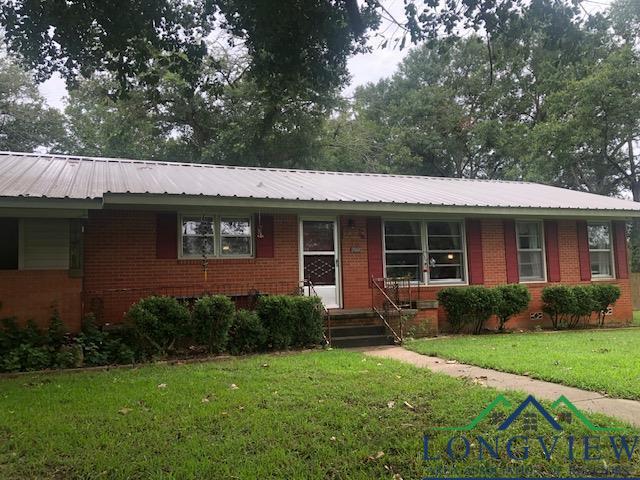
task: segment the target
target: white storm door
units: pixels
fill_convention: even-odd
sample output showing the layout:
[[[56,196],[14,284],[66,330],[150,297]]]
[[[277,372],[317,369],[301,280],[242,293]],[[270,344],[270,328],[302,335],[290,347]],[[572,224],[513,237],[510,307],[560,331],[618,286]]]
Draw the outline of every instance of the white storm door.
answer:
[[[335,219],[301,219],[301,272],[302,280],[311,282],[313,289],[327,308],[340,308],[340,302],[337,233],[337,224]],[[310,287],[305,287],[305,295],[313,294]]]

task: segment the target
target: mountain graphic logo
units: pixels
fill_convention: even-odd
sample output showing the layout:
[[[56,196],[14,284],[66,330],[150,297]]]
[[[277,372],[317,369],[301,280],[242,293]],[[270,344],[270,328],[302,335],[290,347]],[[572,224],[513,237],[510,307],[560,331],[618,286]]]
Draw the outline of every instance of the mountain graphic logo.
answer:
[[[549,412],[534,396],[530,395],[519,404],[497,428],[500,432],[508,429],[519,416],[528,408],[534,408],[547,422],[552,428],[558,431],[564,430],[557,420],[554,414]],[[504,395],[500,394],[467,425],[458,427],[436,427],[435,430],[446,431],[468,431],[472,430],[495,409],[501,405],[508,408],[512,407],[512,403]],[[551,404],[551,409],[555,410],[562,406],[569,410],[577,419],[591,431],[612,431],[623,430],[623,428],[617,427],[602,427],[594,425],[576,406],[563,395],[562,395]]]

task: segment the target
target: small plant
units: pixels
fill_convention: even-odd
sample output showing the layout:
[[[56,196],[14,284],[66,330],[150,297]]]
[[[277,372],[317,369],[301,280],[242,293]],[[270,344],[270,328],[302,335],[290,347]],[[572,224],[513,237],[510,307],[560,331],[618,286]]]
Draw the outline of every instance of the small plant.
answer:
[[[604,326],[605,315],[608,308],[618,300],[621,294],[621,290],[617,285],[605,284],[594,284],[591,286],[592,290],[593,299],[595,306],[595,311],[597,315],[598,324],[599,328]]]
[[[575,285],[577,286],[570,287],[574,298],[573,305],[573,309],[569,317],[569,321],[566,326],[569,328],[576,328],[582,320],[586,325],[590,317],[597,307],[593,294],[595,289],[590,285]]]
[[[576,299],[573,291],[571,287],[563,285],[546,286],[542,291],[541,297],[543,302],[542,311],[547,314],[550,318],[554,329],[558,329],[569,323],[570,316],[576,311],[575,303]]]
[[[297,297],[292,297],[296,326],[294,334],[294,344],[300,346],[317,345],[323,340],[324,324],[323,308],[320,298],[313,296],[307,297],[299,296]]]
[[[293,343],[296,323],[293,297],[284,295],[262,296],[258,301],[256,312],[267,332],[268,345],[269,343],[273,349],[285,349],[290,347]]]
[[[163,296],[152,296],[140,300],[130,308],[126,315],[127,322],[135,336],[139,348],[147,354],[163,356],[173,349],[179,339],[185,337],[189,327],[190,317],[188,309],[174,298]]]
[[[506,323],[512,316],[526,310],[531,300],[531,295],[528,288],[524,285],[516,284],[511,284],[507,285],[501,285],[494,288],[497,296],[495,313],[499,322],[499,331],[503,331]]]
[[[256,313],[251,311],[241,309],[235,312],[231,326],[229,330],[228,349],[231,354],[238,355],[236,354],[250,353],[263,350],[266,346],[267,338],[267,332]]]
[[[192,311],[192,322],[194,341],[207,345],[209,352],[214,353],[221,352],[226,348],[228,336],[228,332],[233,320],[235,309],[233,302],[226,296],[219,295],[215,296],[206,296],[197,300]]]
[[[473,333],[477,334],[481,332],[485,322],[495,313],[498,300],[498,295],[495,290],[479,286],[461,288],[451,287],[441,290],[438,295],[438,299],[447,313],[448,318],[451,325],[455,332],[459,332],[464,326],[469,325],[471,326]]]

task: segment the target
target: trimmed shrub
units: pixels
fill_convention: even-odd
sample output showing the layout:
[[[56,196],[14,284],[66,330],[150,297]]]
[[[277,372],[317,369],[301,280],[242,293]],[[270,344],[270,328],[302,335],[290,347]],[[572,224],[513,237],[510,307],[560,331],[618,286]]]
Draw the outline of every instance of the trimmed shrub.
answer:
[[[541,297],[543,302],[542,311],[547,314],[550,318],[554,329],[558,329],[570,323],[570,317],[576,310],[576,299],[572,287],[561,285],[556,285],[543,288]]]
[[[292,297],[294,309],[295,324],[294,344],[300,346],[318,345],[323,341],[324,325],[323,307],[320,298],[313,296],[306,297],[302,296]]]
[[[242,309],[235,312],[229,332],[228,345],[228,351],[234,355],[246,353],[250,353],[263,350],[265,348],[267,340],[267,332],[256,313],[251,311]]]
[[[207,346],[209,352],[216,353],[223,351],[226,347],[228,338],[228,332],[234,317],[235,307],[232,301],[228,297],[221,295],[215,296],[205,296],[198,299],[194,305],[192,313],[192,326],[193,338],[196,343],[203,344]]]
[[[132,347],[127,344],[126,338],[127,330],[122,330],[111,332],[107,332],[100,329],[95,325],[95,319],[93,315],[89,315],[83,320],[82,330],[76,339],[77,344],[81,347],[83,364],[90,366],[96,366],[114,364],[128,364],[133,363],[136,359],[136,355]]]
[[[448,318],[451,325],[455,332],[459,332],[462,328],[467,325],[471,326],[473,333],[477,334],[481,332],[485,322],[495,313],[498,300],[498,295],[495,290],[480,286],[473,286],[469,287],[451,287],[441,290],[438,294],[438,299],[447,313]]]
[[[524,285],[516,284],[511,284],[507,285],[501,285],[494,288],[497,296],[496,299],[497,302],[495,312],[499,322],[499,330],[503,332],[505,323],[513,316],[527,309],[531,299],[531,295],[528,288]]]
[[[595,306],[595,311],[597,315],[598,325],[600,327],[604,326],[605,315],[608,308],[618,300],[621,294],[621,290],[617,285],[607,284],[594,284],[590,287],[592,288],[593,299]]]
[[[594,297],[594,288],[590,285],[578,285],[571,288],[574,299],[572,311],[567,326],[569,328],[576,328],[583,319],[586,325],[592,313],[596,310],[597,306]]]
[[[173,297],[159,296],[150,296],[139,301],[130,308],[126,315],[126,319],[135,337],[138,349],[148,355],[157,355],[164,356],[169,351],[173,349],[177,340],[185,336],[188,332],[190,317],[188,309]]]
[[[443,307],[447,315],[448,321],[454,333],[459,333],[465,325],[466,318],[465,295],[463,288],[448,287],[439,291],[437,297],[439,302]]]
[[[262,296],[257,303],[256,312],[267,332],[267,342],[273,349],[285,349],[289,347],[293,344],[296,324],[294,302],[294,297],[283,295]]]

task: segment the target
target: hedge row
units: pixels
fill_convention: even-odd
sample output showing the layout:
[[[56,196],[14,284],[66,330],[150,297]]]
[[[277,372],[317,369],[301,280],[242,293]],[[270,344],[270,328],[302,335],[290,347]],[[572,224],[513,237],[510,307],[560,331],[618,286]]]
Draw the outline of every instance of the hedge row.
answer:
[[[529,291],[524,285],[515,284],[513,285],[503,285],[491,288],[479,286],[463,287],[451,287],[442,289],[438,294],[438,300],[447,313],[448,320],[454,332],[458,333],[466,327],[470,327],[474,333],[481,333],[485,323],[491,316],[496,315],[499,321],[499,329],[503,330],[505,325],[512,316],[525,310],[531,299]]]
[[[566,328],[576,328],[583,320],[586,324],[593,314],[596,313],[597,323],[601,328],[604,324],[605,314],[608,308],[617,301],[621,293],[619,286],[608,284],[592,284],[569,286],[561,285],[545,287],[542,292],[543,310],[550,318],[555,329]]]
[[[464,287],[451,287],[440,290],[438,299],[447,313],[449,322],[454,332],[459,332],[469,327],[475,333],[480,333],[486,321],[494,315],[499,319],[499,330],[503,330],[505,325],[512,316],[526,310],[531,299],[528,288],[524,285],[514,284],[489,288],[480,286]],[[549,316],[555,329],[577,327],[581,321],[587,322],[595,312],[599,326],[603,326],[606,310],[621,297],[619,286],[608,284],[592,284],[571,286],[559,285],[546,287],[542,290],[543,312]]]
[[[79,335],[69,335],[56,312],[53,316],[48,329],[42,331],[32,321],[21,329],[13,318],[0,320],[0,371],[20,371],[129,363],[188,351],[217,353],[227,351],[232,354],[314,345],[320,343],[323,337],[323,319],[321,301],[316,297],[268,296],[260,298],[256,311],[236,310],[231,300],[224,296],[206,296],[197,300],[191,309],[171,297],[153,296],[142,299],[130,308],[126,315],[123,328],[107,332],[96,327],[92,315],[85,319]]]

